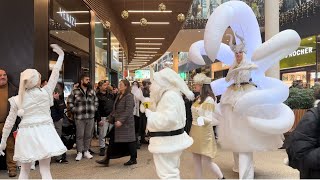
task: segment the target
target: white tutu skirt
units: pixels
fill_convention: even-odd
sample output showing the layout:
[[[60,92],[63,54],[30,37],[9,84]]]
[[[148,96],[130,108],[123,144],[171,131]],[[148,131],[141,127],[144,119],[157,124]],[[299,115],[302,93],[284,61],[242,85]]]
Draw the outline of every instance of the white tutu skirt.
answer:
[[[237,102],[237,100],[247,93],[256,89],[253,85],[246,85],[241,87],[240,91],[235,90],[234,87],[228,89],[224,95],[223,100],[221,104],[221,113],[224,118],[220,120],[218,128],[218,141],[221,145],[223,149],[229,150],[233,152],[248,152],[263,151],[274,150],[280,148],[283,144],[283,134],[268,134],[259,131],[249,125],[248,120],[247,112],[237,113],[233,111],[233,107]],[[262,112],[259,111],[255,112],[249,112],[254,114],[258,117]]]
[[[66,152],[67,150],[57,133],[52,122],[39,125],[27,127],[20,127],[16,138],[14,155],[13,159],[22,163],[29,163],[38,160],[46,159],[54,156],[58,156]]]

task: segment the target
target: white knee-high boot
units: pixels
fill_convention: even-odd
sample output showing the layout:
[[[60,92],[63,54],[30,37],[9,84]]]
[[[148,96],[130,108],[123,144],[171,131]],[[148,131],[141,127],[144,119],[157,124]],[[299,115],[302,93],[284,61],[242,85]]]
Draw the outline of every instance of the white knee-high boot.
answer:
[[[239,153],[235,152],[233,152],[234,164],[233,168],[232,169],[233,171],[239,173]]]
[[[39,161],[40,172],[42,179],[52,179],[51,173],[50,170],[50,164],[51,158],[46,158],[48,159],[39,160]]]
[[[247,153],[239,153],[239,179],[253,179],[254,177],[254,170],[253,157],[253,153],[251,152]]]
[[[21,163],[21,168],[20,172],[19,179],[29,179],[29,175],[32,163]]]

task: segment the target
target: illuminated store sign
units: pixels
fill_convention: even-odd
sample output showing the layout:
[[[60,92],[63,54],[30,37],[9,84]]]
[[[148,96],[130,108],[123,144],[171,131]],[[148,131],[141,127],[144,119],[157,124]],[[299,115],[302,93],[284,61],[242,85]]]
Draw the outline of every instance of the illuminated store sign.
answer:
[[[64,10],[60,7],[59,10],[59,15],[66,21],[65,24],[66,25],[71,28],[72,26],[75,27],[76,27],[76,19],[72,16],[69,14]]]
[[[311,47],[306,48],[297,50],[285,57],[285,58],[297,56],[307,54],[312,53],[313,48]]]

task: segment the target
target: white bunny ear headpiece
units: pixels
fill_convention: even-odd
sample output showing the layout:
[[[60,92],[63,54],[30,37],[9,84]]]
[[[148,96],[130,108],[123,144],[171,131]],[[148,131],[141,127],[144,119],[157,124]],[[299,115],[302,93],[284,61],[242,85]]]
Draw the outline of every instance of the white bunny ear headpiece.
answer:
[[[230,34],[226,34],[230,37],[229,44],[229,45],[232,51],[236,53],[241,52],[247,53],[245,52],[247,51],[246,48],[244,38],[242,37],[236,33],[235,32],[235,36],[239,39],[240,39],[240,44],[236,45],[233,44],[233,36]]]
[[[18,116],[21,117],[24,115],[23,102],[26,89],[31,89],[35,87],[39,83],[40,79],[40,75],[38,71],[34,69],[27,69],[21,73],[20,76],[20,80],[18,96],[19,97],[18,108]]]

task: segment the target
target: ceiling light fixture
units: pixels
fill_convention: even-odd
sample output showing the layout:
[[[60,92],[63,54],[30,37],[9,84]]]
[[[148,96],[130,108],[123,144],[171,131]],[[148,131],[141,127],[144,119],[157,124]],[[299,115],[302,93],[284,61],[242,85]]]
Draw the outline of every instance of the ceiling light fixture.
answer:
[[[60,12],[56,12],[59,14],[67,14],[65,13],[70,14],[76,14],[85,13],[89,13],[89,11],[64,11]]]
[[[135,53],[142,53],[155,54],[159,52],[155,51],[135,51]]]
[[[77,25],[88,25],[89,23],[90,22],[86,22],[82,23],[74,23]]]
[[[144,54],[137,54],[133,55],[136,56],[139,57],[137,56],[142,57],[154,57],[156,55]]]
[[[161,48],[154,48],[140,47],[136,47],[137,50],[156,50]]]
[[[158,45],[162,45],[162,43],[134,43],[137,45],[153,45],[157,46]]]
[[[168,25],[171,23],[169,22],[146,22],[147,25]],[[141,25],[141,22],[131,22],[131,24],[137,25]],[[144,20],[143,22],[145,22]]]
[[[145,11],[141,10],[128,10],[129,13],[172,13],[172,10],[161,11],[155,10],[143,10]]]
[[[164,40],[166,38],[134,38],[137,40]]]

